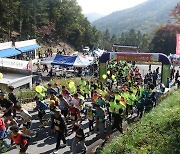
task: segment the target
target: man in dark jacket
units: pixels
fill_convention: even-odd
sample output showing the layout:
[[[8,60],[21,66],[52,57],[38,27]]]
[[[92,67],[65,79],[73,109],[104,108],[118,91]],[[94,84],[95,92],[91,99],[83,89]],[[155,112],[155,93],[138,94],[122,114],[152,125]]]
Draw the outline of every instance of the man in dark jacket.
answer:
[[[10,86],[8,87],[9,91],[8,97],[9,99],[13,104],[13,117],[16,117],[16,111],[15,107],[17,106],[18,102],[16,95],[13,93],[14,89],[14,87],[12,86]]]
[[[57,140],[56,147],[54,151],[55,154],[58,153],[58,149],[60,148],[60,142],[62,140],[64,144],[62,146],[61,144],[61,148],[65,147],[66,145],[65,133],[66,135],[67,133],[67,131],[65,123],[62,117],[61,118],[61,114],[60,109],[57,108],[55,111],[54,116],[52,119],[52,127],[57,133]]]

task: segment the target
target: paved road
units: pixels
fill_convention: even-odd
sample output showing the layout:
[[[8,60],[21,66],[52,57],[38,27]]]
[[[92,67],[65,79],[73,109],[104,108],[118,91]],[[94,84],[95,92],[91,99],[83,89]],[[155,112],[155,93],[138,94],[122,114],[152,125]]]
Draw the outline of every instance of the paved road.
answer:
[[[56,143],[56,134],[52,134],[54,133],[50,132],[50,128],[49,126],[45,126],[47,127],[41,129],[37,129],[37,128],[39,125],[39,123],[37,119],[37,112],[30,111],[33,116],[33,118],[32,123],[33,121],[32,127],[34,130],[38,132],[38,136],[36,138],[32,138],[30,145],[28,149],[29,154],[34,154],[32,153],[41,154],[51,154],[53,151],[55,147]],[[89,121],[85,120],[82,122],[82,126],[87,137],[86,138],[86,145],[89,150],[89,147],[92,148],[91,145],[98,140],[102,140],[101,141],[105,138],[104,134],[102,134],[98,137],[96,137],[95,131],[92,135],[88,136],[88,122]],[[70,154],[71,152],[71,145],[73,140],[74,134],[71,134],[71,135],[67,137],[67,147],[64,148],[59,150],[59,154]],[[8,154],[14,154],[18,153],[18,150],[14,147],[13,149],[5,153]],[[79,153],[81,152],[81,148],[79,144],[77,148],[77,153]],[[49,116],[49,114],[47,114],[46,117],[47,119]],[[11,140],[7,139],[8,143],[10,143],[10,141]],[[69,124],[68,127],[70,131],[71,129],[69,128]]]
[[[33,130],[38,132],[38,136],[31,139],[30,145],[28,149],[29,154],[35,154],[33,153],[40,154],[52,154],[56,144],[56,134],[51,132],[49,126],[44,127],[46,128],[38,129],[39,123],[37,119],[37,112],[30,111],[33,117],[33,121],[32,119],[33,124],[32,126]],[[97,137],[95,131],[92,134],[88,135],[88,130],[89,132],[88,126],[88,122],[89,121],[85,120],[82,122],[82,126],[86,135],[86,140],[87,152],[88,154],[92,154],[93,148],[98,146],[102,144],[106,137],[103,133],[99,134],[101,135]],[[70,154],[71,152],[71,147],[74,135],[75,134],[71,134],[71,135],[67,137],[67,146],[64,148],[60,149],[58,153],[61,154]],[[5,153],[7,154],[17,154],[18,152],[18,150],[14,147],[9,151]],[[124,130],[128,127],[128,123],[131,123],[131,119],[127,120],[129,121],[124,121],[123,126]],[[108,120],[106,120],[107,126],[107,131],[111,130],[110,129],[110,126]],[[79,144],[77,147],[77,153],[81,153],[81,148]],[[10,143],[10,139],[9,141],[10,136],[7,137],[9,138],[5,140],[9,143]],[[104,129],[100,128],[100,132],[103,132],[103,130]],[[121,133],[117,132],[116,131],[116,135],[118,135]],[[46,118],[50,117],[49,116],[47,113]],[[69,127],[69,125],[68,124],[68,129],[71,130]],[[136,116],[136,113],[133,115]]]

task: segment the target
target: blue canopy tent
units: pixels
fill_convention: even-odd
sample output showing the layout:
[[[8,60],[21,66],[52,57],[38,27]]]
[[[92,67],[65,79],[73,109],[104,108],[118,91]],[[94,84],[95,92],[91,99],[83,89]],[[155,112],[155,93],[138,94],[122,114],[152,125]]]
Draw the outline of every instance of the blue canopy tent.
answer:
[[[0,50],[0,58],[7,58],[21,54],[21,52],[13,48],[10,48],[6,49]]]
[[[34,50],[42,47],[37,44],[33,44],[35,45],[26,46],[18,48],[15,48],[18,50],[22,52],[23,53]]]
[[[58,55],[45,59],[47,60],[42,61],[41,64],[47,64],[56,65],[70,67],[74,66],[75,67],[86,67],[92,64],[94,62],[87,60],[89,59],[84,58],[80,56],[70,56],[62,55],[56,54]]]

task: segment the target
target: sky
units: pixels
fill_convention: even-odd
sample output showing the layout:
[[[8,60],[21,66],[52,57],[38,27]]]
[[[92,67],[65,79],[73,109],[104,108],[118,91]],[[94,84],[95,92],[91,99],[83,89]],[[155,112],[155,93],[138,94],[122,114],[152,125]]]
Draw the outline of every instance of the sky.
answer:
[[[132,7],[142,3],[148,0],[77,0],[78,4],[82,7],[83,12],[81,12],[85,14],[92,13],[97,13],[102,15],[106,15],[111,13],[117,11]]]

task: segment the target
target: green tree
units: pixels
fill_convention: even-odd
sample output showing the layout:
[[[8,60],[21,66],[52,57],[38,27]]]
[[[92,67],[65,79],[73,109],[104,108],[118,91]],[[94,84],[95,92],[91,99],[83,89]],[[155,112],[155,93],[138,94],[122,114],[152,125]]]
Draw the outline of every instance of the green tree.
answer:
[[[174,19],[177,24],[180,24],[180,1],[176,6],[171,12],[171,15],[173,19]]]
[[[153,52],[157,52],[164,53],[164,54],[169,55],[171,53],[175,53],[176,49],[176,34],[179,33],[180,33],[180,26],[174,25],[163,25],[165,26],[161,26],[156,32],[154,37],[151,42],[150,46],[150,50]]]
[[[111,40],[110,39],[111,44],[117,44],[118,42],[117,36],[114,34],[113,33]]]
[[[0,37],[6,40],[11,40],[13,32],[19,33],[19,39],[24,40],[24,39],[35,38],[44,43],[50,43],[52,42],[57,43],[60,41],[68,42],[72,45],[77,49],[81,49],[83,46],[87,45],[93,48],[94,47],[100,45],[101,33],[94,27],[92,27],[88,20],[84,16],[82,13],[81,7],[78,5],[76,0],[0,0]]]

